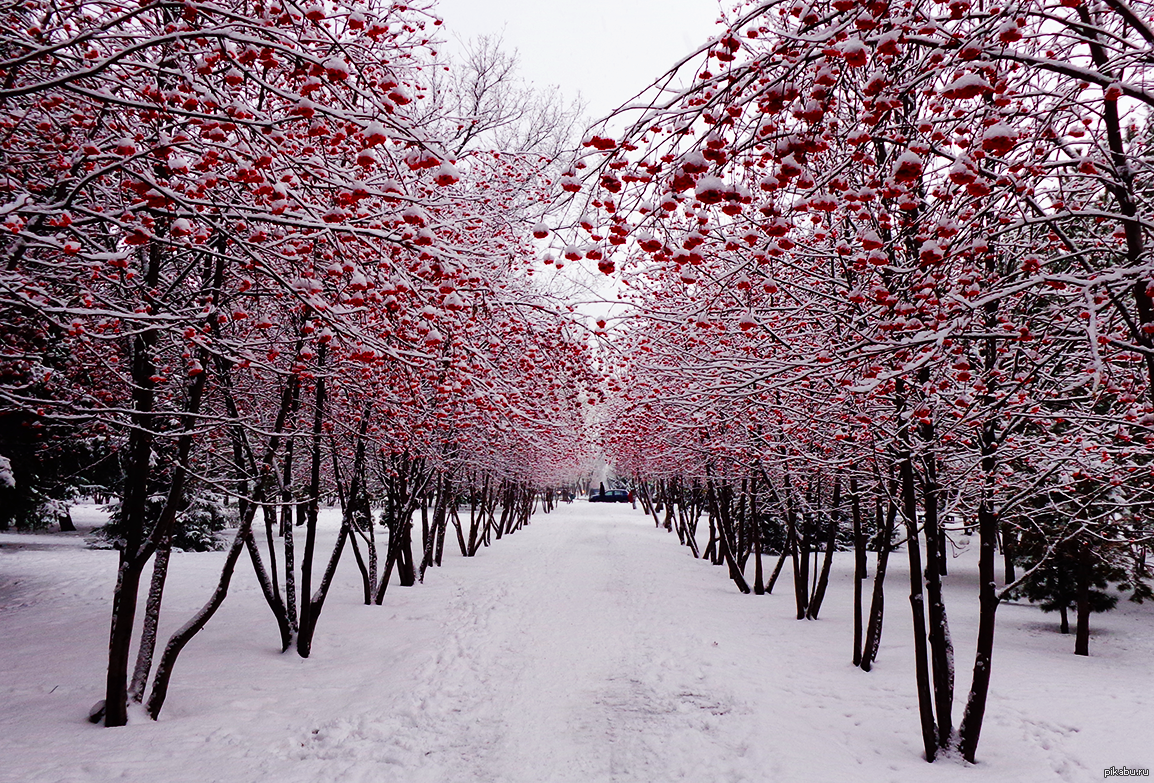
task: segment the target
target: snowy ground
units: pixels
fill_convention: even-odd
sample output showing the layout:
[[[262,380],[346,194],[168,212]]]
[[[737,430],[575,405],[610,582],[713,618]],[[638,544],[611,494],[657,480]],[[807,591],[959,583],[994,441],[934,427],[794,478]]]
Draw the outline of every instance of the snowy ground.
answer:
[[[891,562],[886,623],[878,666],[869,675],[850,666],[850,560],[841,558],[819,622],[795,621],[789,584],[767,597],[739,595],[722,570],[697,560],[638,511],[578,502],[534,519],[529,527],[469,560],[452,557],[411,590],[391,586],[382,607],[362,607],[354,563],[347,557],[321,618],[312,659],[278,653],[276,628],[249,569],[240,569],[225,607],[183,654],[162,719],[109,730],[86,723],[87,709],[100,697],[115,552],[85,550],[81,535],[0,535],[0,781],[270,781],[586,783],[692,781],[1085,781],[1101,779],[1106,767],[1154,767],[1154,608],[1123,604],[1111,615],[1095,616],[1090,658],[1073,656],[1073,638],[1056,634],[1056,619],[1026,605],[1000,608],[992,695],[976,767],[949,758],[931,766],[920,759],[905,574],[898,554]],[[206,598],[222,554],[174,555],[162,639]],[[959,691],[966,692],[972,656],[976,583],[971,550],[954,561],[947,599],[958,657]]]

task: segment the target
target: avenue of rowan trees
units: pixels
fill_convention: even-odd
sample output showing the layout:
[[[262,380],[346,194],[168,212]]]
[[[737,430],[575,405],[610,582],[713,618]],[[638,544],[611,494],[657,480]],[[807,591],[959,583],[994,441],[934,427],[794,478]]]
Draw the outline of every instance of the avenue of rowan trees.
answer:
[[[124,724],[131,701],[159,714],[177,655],[219,607],[241,556],[257,573],[284,648],[306,656],[339,558],[351,549],[368,603],[381,602],[392,577],[412,585],[454,540],[465,556],[525,524],[536,502],[587,465],[587,404],[605,400],[603,445],[619,475],[632,477],[645,512],[753,594],[791,581],[798,619],[819,617],[835,549],[856,552],[854,662],[868,672],[878,654],[888,558],[908,556],[919,713],[926,760],[953,751],[974,762],[990,683],[997,606],[1022,590],[1046,588],[1056,608],[1076,610],[1076,652],[1088,655],[1089,615],[1104,581],[1146,597],[1154,432],[1154,171],[1153,4],[1120,0],[991,3],[779,0],[744,5],[728,17],[725,30],[616,114],[614,129],[589,134],[570,168],[557,167],[558,133],[501,133],[509,121],[433,65],[437,20],[423,4],[270,1],[71,3],[0,0],[0,249],[0,423],[40,451],[78,449],[110,469],[118,507],[120,559],[110,638],[105,725]],[[193,497],[211,493],[236,497],[238,521],[217,589],[152,661],[172,539]],[[979,539],[979,635],[960,722],[955,723],[955,656],[942,589],[955,530]],[[558,243],[546,264],[593,262],[619,285],[622,303],[599,323],[596,355],[571,308],[534,283],[537,248],[529,237]],[[319,505],[335,496],[343,520],[334,550],[316,552]],[[542,221],[547,205],[576,193],[585,213],[554,236]],[[545,105],[529,126],[564,128],[566,111]],[[488,44],[477,51],[477,74],[504,72]]]
[[[887,562],[899,548],[908,558],[920,727],[926,760],[951,752],[975,761],[993,667],[996,609],[1020,592],[1077,616],[1076,653],[1089,654],[1089,613],[1109,603],[1106,584],[1149,598],[1154,428],[1154,3],[1123,0],[978,1],[964,0],[773,0],[742,5],[728,17],[724,31],[616,113],[614,127],[586,135],[583,154],[559,182],[574,195],[586,184],[585,214],[557,239],[562,258],[589,258],[618,279],[623,303],[603,322],[612,432],[608,446],[620,474],[632,476],[647,512],[699,554],[725,567],[741,592],[764,593],[790,573],[798,618],[818,618],[836,548],[855,550],[853,662],[868,671],[878,653]],[[942,589],[956,535],[973,532],[979,541],[979,628],[970,681],[956,722],[954,649]],[[709,530],[705,552],[694,534],[703,515]]]
[[[534,283],[529,230],[549,200],[555,158],[575,112],[510,82],[513,61],[490,40],[475,46],[464,68],[448,77],[434,50],[438,19],[422,4],[224,0],[220,2],[6,2],[0,5],[0,410],[4,451],[19,491],[28,465],[79,452],[105,477],[89,483],[115,498],[115,544],[120,553],[111,622],[104,725],[123,725],[134,701],[155,718],[163,706],[178,655],[219,608],[242,557],[254,568],[282,644],[307,657],[339,557],[350,549],[362,578],[365,603],[381,603],[391,579],[410,586],[441,560],[447,537],[467,557],[518,527],[588,460],[583,420],[600,393],[588,359],[587,334],[565,304]],[[166,642],[156,636],[174,537],[192,509],[233,497],[234,528],[218,583],[204,606]],[[342,523],[333,549],[320,552],[317,527],[322,498],[339,505]]]

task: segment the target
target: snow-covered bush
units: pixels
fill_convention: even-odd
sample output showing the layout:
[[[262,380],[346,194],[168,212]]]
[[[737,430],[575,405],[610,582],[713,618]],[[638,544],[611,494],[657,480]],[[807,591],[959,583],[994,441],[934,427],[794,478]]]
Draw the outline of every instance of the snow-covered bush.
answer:
[[[2,455],[0,455],[0,487],[11,488],[15,487],[16,483],[10,460]]]
[[[182,510],[177,513],[172,536],[172,548],[178,550],[202,552],[218,550],[223,546],[216,534],[237,522],[235,510],[225,505],[223,498],[213,493],[193,495]],[[109,547],[119,549],[124,546],[122,514],[123,506],[119,501],[109,506],[110,514],[108,523],[96,531],[92,544],[96,548]],[[167,498],[162,494],[153,494],[148,497],[146,514],[148,533],[155,527]]]

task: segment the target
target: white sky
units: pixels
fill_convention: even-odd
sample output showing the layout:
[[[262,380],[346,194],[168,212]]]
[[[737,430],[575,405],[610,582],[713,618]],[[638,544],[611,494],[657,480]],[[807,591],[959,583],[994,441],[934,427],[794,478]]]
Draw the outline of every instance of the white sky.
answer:
[[[714,35],[719,6],[716,0],[439,0],[436,10],[443,19],[446,39],[503,33],[506,50],[518,50],[522,76],[540,88],[556,84],[569,100],[579,91],[586,102],[589,121],[599,119],[636,94],[685,55]]]

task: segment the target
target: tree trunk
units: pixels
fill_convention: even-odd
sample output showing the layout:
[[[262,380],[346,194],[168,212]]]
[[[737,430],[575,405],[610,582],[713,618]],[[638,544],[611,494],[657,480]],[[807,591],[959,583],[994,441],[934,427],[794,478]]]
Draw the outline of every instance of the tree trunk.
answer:
[[[808,608],[808,550],[803,548],[807,545],[799,532],[796,512],[791,508],[787,513],[787,523],[788,529],[787,536],[793,568],[796,614],[797,619],[804,619]]]
[[[839,474],[835,479],[832,502],[832,506],[829,512],[830,517],[827,527],[825,552],[820,574],[816,581],[807,610],[807,619],[817,620],[827,587],[834,552],[836,548],[836,539],[839,527],[840,518],[841,488],[841,478]]]
[[[936,461],[932,454],[925,456],[925,477],[923,487],[924,526],[926,538],[926,558],[925,579],[928,602],[929,638],[932,665],[934,696],[937,719],[939,747],[949,747],[953,733],[952,714],[954,683],[954,655],[942,590],[942,576],[946,571],[939,547],[944,538],[940,529],[938,517],[938,488],[936,476]],[[932,432],[925,437],[932,440]],[[929,431],[928,424],[923,429]]]
[[[412,509],[399,521],[399,532],[397,538],[396,564],[399,582],[401,586],[410,587],[416,584],[416,573],[412,551]]]
[[[977,747],[983,722],[990,680],[995,626],[995,615],[999,602],[995,581],[995,549],[997,530],[997,516],[986,498],[978,508],[980,542],[979,555],[979,624],[974,669],[971,687],[959,732],[959,749],[966,760],[975,764]]]
[[[125,534],[125,545],[120,551],[109,638],[109,654],[106,684],[104,726],[124,726],[127,722],[128,686],[128,669],[131,643],[141,577],[145,562],[139,553],[144,537],[148,468],[152,452],[151,424],[149,417],[152,407],[152,361],[142,357],[150,348],[150,344],[137,346],[133,376],[137,385],[134,419],[138,421],[138,429],[134,429],[129,437],[126,484],[121,508]]]
[[[897,511],[896,503],[888,503],[888,511],[883,515],[879,499],[875,504],[875,517],[878,523],[879,533],[879,545],[875,567],[875,573],[868,621],[862,655],[861,668],[866,672],[870,671],[879,651],[884,617],[884,583],[887,571],[889,557],[892,547],[892,540]]]
[[[275,573],[271,576],[262,563],[254,537],[250,534],[245,540],[252,564],[263,593],[277,623],[280,636],[282,653],[288,650],[292,643],[293,627],[289,620],[287,609],[276,590]]]
[[[310,621],[307,627],[302,627],[297,639],[297,649],[302,658],[307,658],[311,653],[311,643],[315,635],[316,626],[333,578],[337,566],[350,532],[349,524],[342,524],[339,535],[317,590],[308,600]]]
[[[1078,544],[1078,568],[1077,575],[1076,600],[1077,616],[1076,620],[1075,655],[1088,656],[1090,607],[1091,555],[1089,544],[1084,541]]]
[[[1007,523],[1003,523],[1001,527],[1001,550],[1003,555],[1004,567],[1004,583],[1008,585],[1013,583],[1016,579],[1016,573],[1014,561],[1015,555],[1016,537],[1015,532],[1011,526]]]
[[[66,505],[56,514],[56,518],[60,532],[76,532],[76,527],[71,517],[70,510]]]
[[[926,760],[931,763],[935,760],[938,748],[936,727],[934,719],[934,705],[927,640],[925,601],[923,593],[921,551],[918,529],[914,474],[911,456],[907,453],[901,456],[899,467],[902,486],[903,510],[907,534],[907,547],[910,566],[910,600],[913,622],[915,669],[921,729]]]
[[[217,587],[205,606],[176,632],[170,639],[159,662],[146,708],[149,715],[153,720],[157,719],[166,699],[172,673],[179,654],[191,639],[206,625],[226,597],[237,559],[244,544],[244,538],[249,532],[251,516],[242,523],[227,555]],[[249,515],[255,512],[255,505],[249,508]]]
[[[866,538],[863,530],[857,479],[851,479],[851,508],[853,528],[855,561],[854,576],[854,619],[853,666],[861,666],[863,638],[863,582],[866,577]]]
[[[310,475],[306,516],[305,545],[301,563],[301,600],[297,641],[297,652],[303,657],[307,657],[309,653],[313,621],[311,596],[313,563],[315,552],[321,488],[320,471],[322,455],[321,450],[326,393],[324,375],[319,375],[316,380],[315,396],[311,437],[312,441]],[[323,366],[327,345],[321,344],[318,353],[318,365]]]
[[[151,673],[152,663],[157,637],[160,610],[171,552],[171,537],[166,537],[158,544],[153,564],[153,571],[143,620],[143,624],[136,664],[128,694],[130,699],[137,704],[142,702],[148,678]]]

